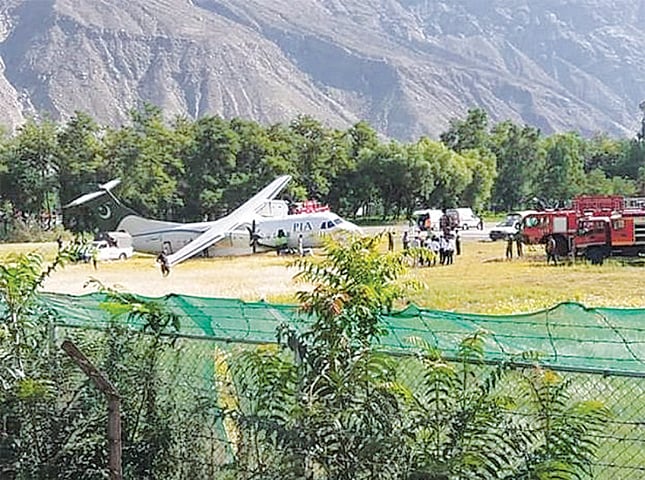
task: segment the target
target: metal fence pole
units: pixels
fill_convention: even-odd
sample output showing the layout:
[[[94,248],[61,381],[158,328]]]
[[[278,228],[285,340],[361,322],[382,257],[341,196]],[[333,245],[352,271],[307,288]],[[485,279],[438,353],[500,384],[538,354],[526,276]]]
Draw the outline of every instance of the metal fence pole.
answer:
[[[108,461],[110,480],[122,480],[122,471],[121,452],[122,448],[121,439],[120,396],[118,392],[104,374],[100,372],[78,348],[69,340],[64,340],[61,347],[84,372],[101,392],[105,394],[108,400],[108,431],[109,457]]]

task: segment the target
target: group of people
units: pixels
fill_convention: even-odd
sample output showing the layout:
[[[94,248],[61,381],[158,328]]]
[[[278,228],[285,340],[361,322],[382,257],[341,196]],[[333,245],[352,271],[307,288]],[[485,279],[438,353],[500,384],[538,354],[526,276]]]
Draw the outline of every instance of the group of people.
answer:
[[[511,260],[513,257],[513,247],[515,244],[517,256],[519,258],[523,256],[523,239],[522,234],[519,230],[513,234],[508,234],[506,238],[507,243],[506,246],[506,251],[505,255],[507,260]]]
[[[454,255],[461,255],[461,239],[457,231],[446,231],[437,233],[425,231],[415,231],[413,235],[410,235],[409,230],[404,230],[402,239],[403,249],[406,250],[410,248],[421,249],[426,249],[430,255],[420,255],[418,262],[419,266],[435,266],[437,262],[441,265],[449,265],[454,263]]]

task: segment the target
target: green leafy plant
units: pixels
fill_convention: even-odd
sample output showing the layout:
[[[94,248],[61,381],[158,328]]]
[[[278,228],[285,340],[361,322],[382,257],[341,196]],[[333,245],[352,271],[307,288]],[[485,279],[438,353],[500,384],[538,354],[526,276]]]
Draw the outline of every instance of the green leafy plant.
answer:
[[[484,361],[486,332],[476,332],[459,342],[456,358],[446,359],[439,351],[419,340],[412,340],[418,349],[418,357],[398,357],[379,351],[378,341],[385,331],[379,317],[399,302],[409,286],[397,282],[409,259],[405,254],[383,254],[378,250],[379,238],[354,239],[347,245],[329,243],[324,259],[300,259],[294,263],[300,270],[296,277],[312,287],[299,293],[301,309],[308,319],[299,330],[283,327],[278,331],[279,345],[247,351],[235,358],[236,393],[243,399],[227,413],[240,429],[240,447],[231,468],[239,478],[300,478],[343,479],[378,478],[442,480],[465,479],[578,479],[587,476],[597,447],[593,439],[609,414],[602,403],[593,401],[573,402],[569,395],[568,383],[551,371],[535,368],[519,369],[503,362],[491,366]],[[401,381],[401,370],[420,372],[420,381]]]
[[[419,360],[424,373],[421,388],[404,390],[402,397],[405,402],[412,462],[410,478],[423,479],[566,479],[587,478],[597,448],[594,439],[610,413],[600,401],[572,402],[568,390],[569,384],[554,372],[537,367],[520,370],[503,363],[492,366],[483,364],[486,333],[478,332],[461,341],[456,358],[448,362],[438,351],[419,340],[413,340],[420,348]]]

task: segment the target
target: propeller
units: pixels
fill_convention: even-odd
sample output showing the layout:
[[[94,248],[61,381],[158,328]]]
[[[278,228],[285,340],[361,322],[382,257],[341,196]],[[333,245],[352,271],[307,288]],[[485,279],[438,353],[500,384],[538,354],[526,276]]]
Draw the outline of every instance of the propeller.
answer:
[[[252,247],[253,253],[256,253],[257,247],[258,244],[261,237],[261,235],[257,232],[256,227],[256,222],[257,221],[253,220],[251,226],[252,227],[247,227],[248,233],[249,231],[249,246]]]

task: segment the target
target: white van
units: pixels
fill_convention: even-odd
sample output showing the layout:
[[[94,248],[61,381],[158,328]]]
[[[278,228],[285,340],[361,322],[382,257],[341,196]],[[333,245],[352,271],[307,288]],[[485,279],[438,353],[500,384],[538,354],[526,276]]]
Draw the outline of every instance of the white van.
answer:
[[[481,227],[481,221],[479,217],[475,215],[470,207],[460,207],[446,210],[446,214],[454,218],[458,227],[459,228],[464,229],[477,228]]]
[[[420,230],[428,230],[427,226],[429,222],[430,230],[438,231],[440,226],[440,220],[443,215],[442,211],[438,209],[421,209],[413,212],[413,217],[416,223]]]

